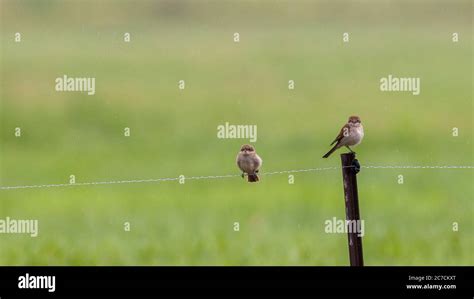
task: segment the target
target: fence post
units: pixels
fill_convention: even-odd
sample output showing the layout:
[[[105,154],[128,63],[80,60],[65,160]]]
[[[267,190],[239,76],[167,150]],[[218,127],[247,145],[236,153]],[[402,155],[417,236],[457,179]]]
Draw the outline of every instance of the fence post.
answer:
[[[356,175],[359,171],[360,167],[358,162],[355,158],[355,153],[345,153],[341,154],[341,158],[344,190],[346,216],[346,220],[350,220],[347,224],[348,232],[349,256],[351,266],[364,266],[363,260],[362,239],[359,232],[350,228],[360,228],[360,218],[358,197],[357,180]]]

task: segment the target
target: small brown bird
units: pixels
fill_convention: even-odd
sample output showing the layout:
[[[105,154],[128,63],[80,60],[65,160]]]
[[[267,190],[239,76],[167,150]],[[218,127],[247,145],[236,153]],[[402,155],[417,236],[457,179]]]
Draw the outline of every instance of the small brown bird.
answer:
[[[237,156],[236,161],[238,166],[242,172],[242,179],[247,173],[248,182],[258,182],[259,180],[258,172],[263,162],[261,158],[257,154],[253,146],[246,144],[241,147],[240,151]]]
[[[331,144],[332,145],[336,143],[332,149],[322,157],[327,159],[334,151],[343,146],[345,146],[352,152],[353,152],[349,146],[355,146],[359,144],[362,140],[364,136],[363,126],[362,126],[360,118],[357,116],[350,116],[348,122],[342,128],[339,134]]]

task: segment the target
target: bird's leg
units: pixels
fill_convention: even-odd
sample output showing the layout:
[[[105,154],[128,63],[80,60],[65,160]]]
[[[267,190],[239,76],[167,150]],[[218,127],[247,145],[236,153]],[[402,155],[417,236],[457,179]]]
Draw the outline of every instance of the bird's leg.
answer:
[[[347,150],[348,148],[351,153],[356,153],[348,146],[346,146]]]

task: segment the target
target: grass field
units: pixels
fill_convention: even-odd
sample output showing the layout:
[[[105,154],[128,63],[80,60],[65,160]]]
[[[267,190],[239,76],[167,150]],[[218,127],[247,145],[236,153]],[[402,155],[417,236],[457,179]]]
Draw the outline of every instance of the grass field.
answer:
[[[326,160],[321,158],[349,115],[359,114],[365,127],[365,141],[356,149],[361,165],[473,165],[472,36],[472,5],[469,1],[407,2],[369,1],[359,5],[351,2],[332,4],[314,1],[278,2],[194,2],[104,1],[97,5],[90,1],[1,1],[0,186],[67,183],[72,173],[78,182],[159,178],[167,177],[239,174],[234,158],[245,140],[216,138],[218,124],[257,124],[258,132],[257,150],[264,160],[263,172],[341,165],[337,154]],[[295,173],[295,184],[288,184],[288,175],[263,176],[260,184],[247,184],[240,178],[170,182],[0,190],[0,218],[39,219],[39,236],[0,234],[0,265],[348,265],[347,235],[324,233],[325,220],[345,217],[341,170]],[[365,222],[364,255],[366,265],[474,265],[473,169],[365,169],[358,175],[361,216]],[[421,77],[421,95],[415,96],[407,92],[380,92],[379,79],[388,75]],[[55,92],[55,79],[63,75],[96,78],[96,93],[92,96],[76,92]],[[131,43],[123,43],[123,32],[131,32]],[[350,43],[342,43],[342,32],[350,32]],[[459,32],[460,42],[452,43],[452,32]],[[22,42],[14,43],[15,32],[22,32]],[[240,32],[240,43],[233,42],[233,32]],[[185,90],[178,90],[178,80],[186,81]],[[123,137],[124,127],[131,128],[131,137]],[[295,80],[295,90],[288,90],[288,80]],[[21,127],[22,137],[14,137],[15,127]],[[240,222],[240,232],[233,232],[234,222]],[[124,231],[124,222],[131,222],[131,231]],[[404,175],[404,184],[398,184],[398,175]],[[459,137],[452,134],[453,127],[459,128]],[[453,222],[459,223],[459,231],[453,231]]]

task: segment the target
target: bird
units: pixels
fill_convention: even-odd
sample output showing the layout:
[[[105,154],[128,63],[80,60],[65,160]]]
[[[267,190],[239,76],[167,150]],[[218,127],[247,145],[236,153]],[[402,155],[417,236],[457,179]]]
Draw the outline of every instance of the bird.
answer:
[[[257,182],[260,180],[258,175],[259,169],[262,165],[263,161],[256,152],[254,146],[247,144],[241,146],[240,151],[237,156],[236,161],[237,165],[242,172],[242,179],[247,173],[248,182]]]
[[[343,146],[347,147],[351,153],[356,153],[348,146],[355,146],[361,143],[364,136],[364,132],[360,117],[356,116],[350,116],[347,123],[342,127],[338,135],[331,144],[331,145],[335,144],[331,150],[324,155],[323,158],[328,158],[334,151]]]

